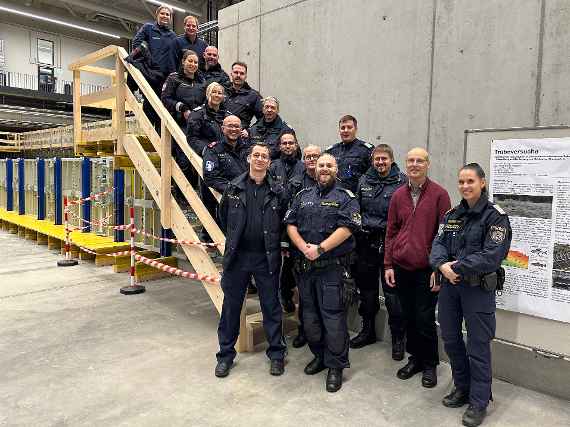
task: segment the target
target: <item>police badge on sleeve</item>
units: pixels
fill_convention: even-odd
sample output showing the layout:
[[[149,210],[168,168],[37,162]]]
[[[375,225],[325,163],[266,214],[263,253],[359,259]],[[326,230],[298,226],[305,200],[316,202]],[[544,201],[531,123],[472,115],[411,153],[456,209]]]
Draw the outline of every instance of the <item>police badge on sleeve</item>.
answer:
[[[212,161],[206,161],[205,166],[206,171],[211,172],[214,168],[214,162]]]
[[[499,244],[503,242],[506,238],[507,232],[506,228],[501,226],[492,225],[490,228],[490,237],[492,241]]]

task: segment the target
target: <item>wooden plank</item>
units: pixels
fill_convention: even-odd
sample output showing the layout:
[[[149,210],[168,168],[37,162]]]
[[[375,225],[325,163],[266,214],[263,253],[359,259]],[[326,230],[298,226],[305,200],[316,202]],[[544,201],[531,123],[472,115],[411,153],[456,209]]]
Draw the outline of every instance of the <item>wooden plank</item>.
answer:
[[[117,85],[115,85],[86,95],[82,95],[80,98],[81,105],[102,108],[110,108],[109,106],[110,104],[114,105],[115,99],[116,97]]]
[[[117,75],[116,74],[114,70],[96,66],[85,65],[79,68],[80,72],[81,71],[97,74],[102,75],[113,78]]]
[[[173,160],[171,154],[171,135],[164,123],[162,121],[161,130],[161,144],[160,148],[161,164],[160,205],[160,218],[162,226],[167,229],[171,229],[171,208],[170,204],[172,168]]]
[[[201,199],[194,189],[190,184],[180,168],[174,159],[171,160],[172,168],[172,175],[175,181],[176,182],[198,217],[201,223],[215,242],[219,242],[222,244],[219,248],[221,254],[224,254],[225,236],[204,205]]]
[[[160,176],[146,152],[143,149],[134,135],[127,135],[124,139],[124,144],[125,150],[129,156],[142,179],[148,188],[152,196],[155,200],[157,204],[159,204]]]
[[[59,239],[52,237],[53,236],[48,236],[48,249],[60,249],[62,245],[62,241]]]
[[[125,105],[126,88],[125,73],[125,68],[117,55],[115,67],[116,67],[115,88],[116,86],[115,95],[116,97],[114,113],[114,122],[116,134],[118,138],[117,141],[117,148],[116,150],[117,154],[121,155],[125,153],[123,142],[125,136],[126,130]]]
[[[81,105],[81,90],[80,71],[75,71],[74,69],[73,74],[73,134],[74,148],[80,143],[81,139],[82,128]],[[73,150],[77,153],[76,149]]]
[[[101,49],[90,54],[84,56],[80,59],[76,61],[71,63],[67,68],[72,71],[77,71],[86,65],[89,65],[97,62],[103,59],[116,54],[119,48],[113,44]]]

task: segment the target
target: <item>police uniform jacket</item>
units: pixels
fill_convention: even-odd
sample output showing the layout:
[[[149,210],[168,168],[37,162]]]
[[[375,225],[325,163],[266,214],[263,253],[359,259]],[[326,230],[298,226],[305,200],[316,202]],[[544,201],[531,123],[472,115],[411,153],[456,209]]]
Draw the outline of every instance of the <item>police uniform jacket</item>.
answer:
[[[280,155],[279,141],[282,134],[293,130],[286,122],[282,120],[279,114],[274,121],[267,123],[264,118],[260,119],[252,126],[248,129],[249,136],[253,142],[260,142],[269,145],[271,157],[273,159],[277,159]]]
[[[312,186],[316,186],[317,184],[316,180],[307,173],[306,169],[303,169],[302,174],[294,175],[290,180],[289,184],[291,185],[289,190],[291,195],[293,196],[295,195],[304,188],[310,187]]]
[[[328,147],[325,151],[335,157],[338,167],[338,177],[343,187],[355,192],[360,178],[369,168],[371,159],[370,158],[374,146],[372,144],[356,139],[350,143],[346,143],[340,142]]]
[[[484,193],[471,210],[464,199],[460,204],[446,213],[433,243],[430,258],[430,264],[434,270],[438,270],[441,265],[449,261],[458,260],[451,267],[454,272],[460,275],[462,280],[469,281],[478,285],[480,276],[498,270],[509,251],[512,235],[509,219],[505,212],[498,206],[489,201]]]
[[[220,141],[210,143],[205,149],[203,153],[203,176],[205,184],[210,187],[221,193],[225,191],[230,181],[249,170],[247,159],[249,152],[250,143],[246,140],[238,139],[234,148],[230,145],[224,136]]]
[[[146,41],[149,47],[153,63],[157,64],[165,76],[179,68],[171,62],[170,55],[171,45],[173,44],[176,37],[175,33],[167,27],[161,26],[155,22],[153,23],[145,23],[139,30],[135,36],[132,43],[134,49],[138,48],[143,41]]]
[[[298,176],[303,174],[304,170],[304,165],[302,161],[298,159],[294,156],[284,156],[282,155],[279,159],[272,161],[269,169],[269,173],[279,182],[285,187],[288,188],[290,182],[293,177]]]
[[[362,227],[364,231],[371,232],[379,232],[383,235],[385,232],[387,222],[389,205],[393,192],[402,185],[406,184],[408,180],[406,175],[402,173],[396,163],[392,163],[389,175],[382,178],[374,167],[370,167],[366,173],[360,179],[356,194],[360,205],[362,220]]]
[[[183,34],[175,38],[171,46],[169,58],[174,69],[178,69],[180,65],[184,50],[190,50],[194,51],[197,55],[199,60],[199,64],[202,65],[204,64],[204,52],[208,45],[205,41],[197,36],[193,43],[185,34]]]
[[[226,234],[225,250],[223,264],[224,269],[228,269],[239,255],[237,250],[247,222],[246,195],[246,187],[249,176],[249,170],[231,181],[227,186],[220,203],[219,212],[219,217],[222,229]],[[263,209],[260,213],[263,217],[264,246],[270,274],[278,274],[281,264],[281,239],[284,229],[282,219],[287,209],[288,197],[284,188],[267,173],[266,178],[269,189],[266,194],[263,204]]]
[[[361,227],[361,220],[358,202],[353,193],[334,183],[331,187],[322,188],[318,185],[302,189],[294,198],[290,208],[285,215],[284,222],[296,226],[302,238],[308,243],[319,244],[327,238],[339,227],[348,227],[353,234],[359,231]],[[355,249],[355,238],[351,235],[348,239],[333,249],[322,254],[319,259],[324,260],[346,255]],[[299,256],[298,249],[295,254]]]
[[[215,141],[219,141],[223,138],[223,134],[221,128],[224,118],[231,115],[221,104],[217,111],[211,108],[210,108],[207,103],[195,108],[189,115],[186,133],[187,135],[187,141],[190,146],[198,155],[202,156],[207,145]]]
[[[227,73],[223,69],[219,63],[207,69],[200,67],[200,72],[205,80],[205,84],[206,88],[210,83],[215,82],[220,83],[224,88],[226,92],[231,85],[231,81]]]
[[[240,118],[241,122],[242,128],[246,129],[250,127],[251,119],[255,116],[258,120],[263,117],[261,101],[261,97],[257,91],[251,88],[246,81],[241,88],[237,90],[232,86],[227,89],[225,103],[227,109],[234,115]]]
[[[199,73],[195,73],[194,78],[187,77],[182,69],[177,72],[171,73],[167,78],[164,84],[162,92],[161,99],[166,108],[175,118],[179,124],[185,125],[186,121],[183,115],[186,111],[194,109],[204,103],[205,99],[205,90],[204,79]]]

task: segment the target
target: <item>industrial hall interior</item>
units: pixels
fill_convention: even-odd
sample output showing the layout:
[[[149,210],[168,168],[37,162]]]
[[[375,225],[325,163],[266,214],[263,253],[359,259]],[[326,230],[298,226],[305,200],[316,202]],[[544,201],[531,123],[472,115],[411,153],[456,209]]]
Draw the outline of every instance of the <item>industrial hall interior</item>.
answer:
[[[570,59],[570,4],[563,0],[139,0],[0,0],[0,389],[0,426],[465,426],[570,427]]]

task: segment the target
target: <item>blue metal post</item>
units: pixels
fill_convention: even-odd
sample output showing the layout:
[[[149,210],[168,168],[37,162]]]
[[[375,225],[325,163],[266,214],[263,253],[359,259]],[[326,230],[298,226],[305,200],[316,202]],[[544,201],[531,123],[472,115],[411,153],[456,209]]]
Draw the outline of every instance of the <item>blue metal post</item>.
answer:
[[[18,168],[18,201],[19,205],[18,214],[23,216],[25,213],[25,166],[24,159],[19,159]]]
[[[91,162],[89,158],[83,158],[81,165],[81,198],[88,198],[91,194]],[[84,223],[85,224],[81,226],[84,227],[83,232],[90,232],[91,230],[90,221],[91,223],[91,201],[87,201],[82,204],[82,218]]]
[[[114,169],[114,217],[116,225],[124,225],[125,221],[125,202],[124,198],[125,176],[124,170],[120,169]],[[114,242],[124,242],[124,231],[120,230],[115,230],[114,235]]]
[[[54,165],[54,181],[55,205],[54,209],[55,215],[55,225],[62,225],[63,221],[63,199],[62,176],[62,162],[61,158],[55,158]]]
[[[7,200],[6,211],[13,211],[14,207],[13,206],[13,163],[12,159],[7,159],[6,164],[6,182]]]
[[[45,196],[45,159],[37,159],[37,176],[38,198],[38,209],[37,220],[44,220],[46,215]]]
[[[161,240],[160,243],[160,253],[161,257],[171,256],[172,254],[172,243]],[[166,229],[161,227],[161,237],[163,238],[167,238],[171,239],[175,237],[171,229]]]

